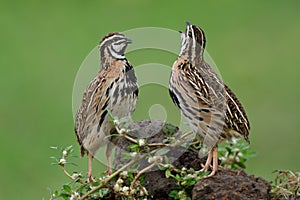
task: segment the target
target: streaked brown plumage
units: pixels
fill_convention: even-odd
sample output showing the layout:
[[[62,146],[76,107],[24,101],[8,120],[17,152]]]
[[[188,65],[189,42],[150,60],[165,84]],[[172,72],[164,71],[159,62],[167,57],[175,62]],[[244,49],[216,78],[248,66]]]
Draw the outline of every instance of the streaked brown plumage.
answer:
[[[250,127],[246,114],[241,104],[233,92],[223,82],[214,71],[204,60],[204,52],[206,40],[202,29],[187,22],[187,30],[181,33],[182,39],[180,55],[173,65],[170,81],[169,89],[170,95],[173,101],[177,106],[193,131],[201,137],[209,152],[205,166],[203,167],[203,171],[207,171],[210,167],[211,162],[213,159],[213,167],[212,172],[207,176],[212,176],[216,173],[218,164],[217,152],[217,147],[219,142],[225,139],[229,139],[233,137],[244,137],[247,142],[249,142],[248,138]]]
[[[95,78],[90,83],[84,92],[82,102],[76,114],[75,127],[76,136],[81,147],[81,155],[88,154],[89,158],[88,176],[92,181],[92,162],[93,156],[101,146],[107,145],[107,149],[106,153],[107,159],[107,173],[111,173],[110,155],[113,145],[106,136],[110,135],[113,130],[114,132],[114,126],[109,122],[111,119],[108,113],[109,109],[113,115],[119,118],[130,118],[135,108],[138,95],[138,89],[136,77],[132,65],[127,60],[124,55],[127,45],[132,42],[122,34],[118,33],[110,33],[103,38],[99,45],[101,63],[101,67]]]

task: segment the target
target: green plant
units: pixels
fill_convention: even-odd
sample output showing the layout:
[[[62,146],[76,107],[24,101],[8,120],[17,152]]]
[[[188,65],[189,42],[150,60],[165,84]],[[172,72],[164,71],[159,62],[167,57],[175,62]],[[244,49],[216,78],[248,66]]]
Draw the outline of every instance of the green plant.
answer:
[[[152,168],[156,166],[165,173],[166,178],[171,178],[177,180],[177,188],[171,191],[169,195],[171,198],[180,200],[187,199],[191,199],[191,191],[195,184],[208,173],[185,168],[178,169],[169,163],[169,159],[167,155],[168,149],[177,146],[187,143],[186,139],[192,133],[179,134],[175,134],[176,130],[174,126],[168,124],[163,127],[165,139],[160,143],[150,143],[145,139],[135,139],[126,134],[130,131],[122,120],[112,116],[111,122],[115,127],[117,132],[112,136],[117,137],[123,137],[131,143],[126,148],[130,151],[124,153],[123,158],[128,161],[117,170],[110,175],[102,174],[101,177],[95,178],[95,182],[88,182],[88,177],[77,172],[69,173],[65,165],[77,165],[71,160],[74,158],[72,145],[65,148],[51,147],[58,152],[58,156],[50,157],[54,160],[53,164],[60,166],[66,176],[70,177],[70,182],[63,185],[60,190],[55,191],[51,191],[51,200],[58,199],[70,199],[74,200],[93,199],[110,199],[113,195],[117,195],[119,199],[125,200],[134,199],[138,200],[147,199],[150,195],[145,187],[143,186],[144,174]],[[224,147],[220,144],[220,157],[223,167],[233,169],[239,168],[244,168],[247,159],[255,155],[255,153],[249,151],[248,146],[239,140],[234,140],[234,142],[229,144],[227,142]],[[140,170],[137,163],[141,159],[147,159],[149,164]],[[189,144],[194,145],[200,143],[196,141]]]
[[[109,198],[113,194],[117,195],[122,199],[145,199],[148,195],[146,188],[142,186],[144,173],[158,164],[163,161],[161,156],[156,156],[155,153],[157,153],[161,146],[165,146],[165,144],[147,144],[146,140],[142,139],[134,139],[127,135],[128,129],[127,127],[118,128],[123,121],[116,118],[112,118],[112,124],[115,126],[117,133],[112,136],[119,137],[123,137],[132,143],[127,148],[132,152],[127,154],[128,163],[123,166],[109,176],[104,175],[100,178],[96,178],[94,182],[87,182],[87,177],[82,175],[81,173],[69,173],[65,167],[66,165],[71,164],[76,165],[72,162],[68,162],[72,156],[73,150],[72,145],[66,148],[52,147],[51,148],[58,151],[58,155],[51,157],[55,162],[51,163],[60,166],[65,174],[72,180],[68,183],[63,185],[61,189],[56,191],[50,190],[51,194],[51,199],[90,199]],[[135,167],[136,162],[143,158],[148,158],[149,165],[137,172],[137,167]],[[159,146],[150,152],[149,146],[154,147]],[[109,184],[114,184],[113,187],[109,188]],[[143,154],[139,153],[143,150]],[[130,172],[126,170],[130,168]]]
[[[167,178],[170,177],[175,179],[176,180],[178,185],[176,189],[172,190],[169,194],[169,198],[170,197],[177,200],[190,200],[191,198],[190,194],[193,187],[197,182],[205,176],[208,175],[208,172],[204,172],[196,171],[193,168],[187,169],[184,167],[181,169],[175,169],[171,167],[170,167],[165,170],[165,174]]]
[[[237,138],[232,139],[232,141],[224,141],[221,145],[220,143],[218,151],[219,157],[221,161],[221,166],[222,166],[226,169],[238,169],[240,168],[245,169],[246,167],[245,163],[248,159],[256,156],[256,152],[252,151],[249,150],[249,146],[243,139]]]
[[[273,198],[276,199],[290,199],[295,198],[300,196],[300,172],[293,172],[289,170],[276,170],[272,173],[277,173],[276,177],[275,177],[274,181],[270,182],[272,183],[272,188],[271,193]]]
[[[81,173],[74,172],[73,174],[69,173],[65,167],[70,164],[73,165],[77,165],[73,162],[70,162],[71,157],[77,157],[73,155],[73,146],[69,146],[65,148],[57,147],[50,147],[55,150],[56,150],[58,154],[57,156],[52,156],[51,158],[55,161],[51,164],[60,166],[67,177],[68,176],[71,180],[71,181],[63,185],[61,189],[60,190],[52,191],[50,188],[49,190],[51,194],[50,200],[59,199],[69,199],[73,200],[80,199],[80,195],[85,193],[89,191],[95,185],[99,184],[100,181],[105,178],[104,176],[100,178],[97,182],[93,183],[89,183],[86,181],[87,177],[82,175]],[[97,191],[97,193],[93,194],[92,198],[102,198],[108,195],[108,188],[102,188]]]

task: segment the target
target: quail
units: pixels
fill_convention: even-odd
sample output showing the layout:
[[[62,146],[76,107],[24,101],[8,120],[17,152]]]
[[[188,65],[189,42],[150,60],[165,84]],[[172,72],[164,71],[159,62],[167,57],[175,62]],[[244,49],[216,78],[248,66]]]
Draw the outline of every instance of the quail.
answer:
[[[186,30],[181,32],[181,48],[179,56],[173,65],[169,85],[169,92],[172,99],[175,104],[179,109],[193,132],[202,140],[207,150],[208,156],[202,171],[208,171],[211,167],[212,162],[212,171],[207,177],[213,176],[216,172],[218,168],[218,143],[225,139],[229,140],[234,137],[244,137],[249,144],[248,134],[249,136],[250,125],[244,109],[236,96],[232,91],[219,77],[209,64],[204,61],[204,53],[206,42],[204,31],[199,27],[186,22]]]
[[[124,55],[126,47],[132,41],[120,33],[114,32],[106,35],[99,44],[100,57],[101,65],[98,73],[85,90],[83,96],[81,104],[76,114],[75,125],[75,132],[81,148],[81,156],[88,155],[88,176],[90,181],[93,181],[92,172],[92,161],[95,154],[100,147],[106,146],[107,172],[109,175],[111,172],[110,156],[114,145],[110,142],[109,135],[115,130],[114,125],[110,121],[112,116],[109,116],[109,112],[120,119],[122,118],[126,118],[130,119],[132,114],[135,109],[138,96],[138,87],[136,78],[133,67],[129,62]]]

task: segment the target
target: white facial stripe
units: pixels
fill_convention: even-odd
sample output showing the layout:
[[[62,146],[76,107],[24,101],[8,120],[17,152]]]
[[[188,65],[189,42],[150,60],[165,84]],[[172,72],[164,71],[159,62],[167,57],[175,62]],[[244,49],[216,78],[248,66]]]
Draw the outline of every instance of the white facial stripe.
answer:
[[[112,51],[113,49],[116,53],[120,53],[123,48],[124,50],[124,48],[127,44],[126,45],[126,40],[120,40],[119,42],[115,43],[112,44]]]
[[[192,25],[188,26],[190,27],[192,34],[192,39],[193,43],[192,48],[193,49],[192,52],[193,56],[192,54],[192,58],[195,58],[195,54],[197,53],[196,50],[197,41],[196,40],[194,31],[192,27]]]
[[[112,49],[112,47],[108,47],[109,53],[110,53],[112,57],[119,59],[123,59],[126,57],[123,55],[121,55],[114,51],[116,50]]]
[[[100,49],[107,41],[112,40],[116,38],[122,38],[125,36],[118,34],[116,35],[114,35],[104,39],[101,43],[99,47]]]
[[[182,55],[183,51],[186,49],[187,43],[187,37],[185,36],[185,32],[182,32],[181,35],[181,41],[182,39],[181,43],[181,47],[180,54],[178,55]]]
[[[204,43],[204,35],[202,30],[197,27],[197,28],[200,32],[201,36],[201,44],[200,45],[202,46],[200,49],[200,54],[202,54],[204,50],[204,48],[202,48],[203,47]]]

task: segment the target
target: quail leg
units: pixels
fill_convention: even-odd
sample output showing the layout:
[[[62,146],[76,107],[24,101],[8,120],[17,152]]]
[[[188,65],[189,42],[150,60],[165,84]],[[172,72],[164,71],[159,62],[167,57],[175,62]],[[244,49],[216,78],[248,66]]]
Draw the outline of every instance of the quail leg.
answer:
[[[106,174],[109,175],[112,173],[111,167],[111,163],[110,159],[112,151],[114,147],[114,144],[111,142],[110,142],[107,144],[106,151],[107,167]]]
[[[95,182],[94,178],[92,176],[92,167],[93,155],[90,153],[88,153],[88,181],[91,182]]]
[[[209,170],[211,166],[211,163],[213,155],[213,149],[211,150],[210,151],[207,158],[206,162],[204,166],[200,171],[203,172],[205,172]]]
[[[213,163],[212,170],[212,172],[208,175],[203,178],[208,178],[214,176],[216,174],[218,167],[218,148],[217,146],[213,148],[210,153],[212,156],[211,155]],[[208,165],[208,169],[210,166],[210,162]],[[206,172],[208,170],[207,168]],[[210,161],[211,163],[211,160]]]

